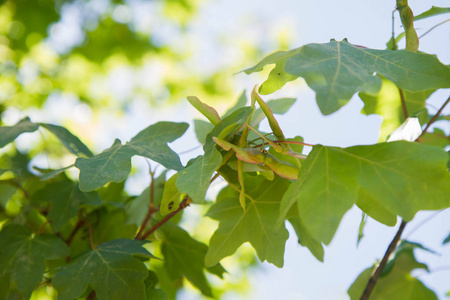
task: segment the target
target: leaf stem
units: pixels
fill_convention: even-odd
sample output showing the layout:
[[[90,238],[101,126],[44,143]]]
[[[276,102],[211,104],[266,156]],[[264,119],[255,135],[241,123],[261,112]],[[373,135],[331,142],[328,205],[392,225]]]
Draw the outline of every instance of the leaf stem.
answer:
[[[185,196],[185,197],[180,204],[179,208],[169,214],[164,218],[147,231],[141,236],[138,238],[134,238],[139,240],[143,240],[145,239],[160,227],[178,213],[188,206],[193,201],[187,196]]]
[[[426,133],[429,128],[438,118],[442,112],[443,110],[450,101],[450,95],[445,102],[440,108],[430,121],[428,123],[424,130],[423,130],[421,134],[416,140],[416,141],[420,141],[420,140],[425,133]]]
[[[406,221],[402,220],[402,221],[398,230],[396,234],[391,242],[388,247],[380,263],[375,271],[372,275],[368,282],[364,291],[360,299],[361,300],[368,300],[382,271],[387,263],[389,259],[389,258],[396,248],[400,239],[402,233],[407,223]]]
[[[400,98],[401,100],[402,110],[405,120],[409,117],[409,115],[407,109],[406,102],[403,90],[401,89],[399,89]]]

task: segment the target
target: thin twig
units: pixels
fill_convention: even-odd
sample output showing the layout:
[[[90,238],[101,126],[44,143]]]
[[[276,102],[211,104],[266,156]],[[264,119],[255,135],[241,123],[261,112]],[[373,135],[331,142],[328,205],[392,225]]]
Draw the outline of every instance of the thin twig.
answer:
[[[450,21],[450,19],[446,19],[448,20],[445,20],[432,27],[427,31],[420,36],[419,39],[423,37],[427,34],[433,30],[437,27],[445,23]]]
[[[178,213],[188,206],[192,201],[191,199],[186,196],[180,204],[179,208],[176,210],[167,215],[166,217],[161,220],[137,239],[142,240],[144,240],[145,239],[160,227]]]
[[[401,100],[402,110],[405,120],[409,117],[409,115],[407,109],[405,97],[402,89],[399,89],[400,98]]]
[[[83,219],[79,219],[76,224],[73,230],[69,236],[65,241],[65,243],[69,246],[71,244],[72,240],[76,234],[79,230],[79,229],[83,227],[84,223],[84,221]]]
[[[400,239],[402,233],[407,223],[406,221],[402,220],[402,221],[398,230],[396,234],[391,242],[388,247],[381,261],[376,270],[372,275],[367,284],[363,294],[362,295],[360,299],[361,300],[368,300],[382,271],[387,263],[389,259],[389,258],[394,251]]]
[[[421,137],[426,133],[429,128],[437,119],[442,112],[443,110],[450,101],[450,95],[447,100],[445,102],[440,108],[430,121],[428,123],[424,130],[423,130],[421,134],[416,140],[416,141],[420,141]]]

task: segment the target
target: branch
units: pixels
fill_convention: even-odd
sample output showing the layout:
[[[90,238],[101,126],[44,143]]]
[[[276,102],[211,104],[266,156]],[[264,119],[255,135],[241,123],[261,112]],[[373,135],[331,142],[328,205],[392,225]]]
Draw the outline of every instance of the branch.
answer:
[[[442,112],[443,110],[450,101],[450,95],[445,102],[440,108],[430,121],[428,123],[424,130],[423,130],[421,134],[416,140],[416,141],[420,141],[420,140],[422,137],[427,131],[431,125],[435,122]]]
[[[382,271],[387,263],[389,259],[389,258],[394,251],[400,239],[402,233],[407,223],[403,219],[398,230],[396,234],[391,242],[388,247],[381,261],[376,270],[372,275],[367,284],[363,294],[360,299],[361,300],[368,300],[372,291],[373,290],[378,279]]]
[[[143,240],[145,239],[160,227],[174,216],[188,206],[192,201],[191,199],[186,196],[182,201],[178,209],[170,213],[142,235],[142,236],[134,238],[139,240]]]

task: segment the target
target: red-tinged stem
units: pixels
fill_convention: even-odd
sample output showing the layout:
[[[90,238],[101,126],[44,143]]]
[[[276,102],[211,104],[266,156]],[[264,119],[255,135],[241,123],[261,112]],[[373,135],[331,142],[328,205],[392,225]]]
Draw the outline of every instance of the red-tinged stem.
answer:
[[[142,240],[144,240],[145,239],[160,227],[174,216],[188,206],[192,201],[190,198],[186,197],[185,198],[180,204],[179,208],[176,210],[167,215],[166,217],[161,220],[137,239]]]
[[[435,122],[442,112],[445,107],[447,106],[450,101],[450,95],[447,100],[444,103],[433,117],[428,123],[424,130],[423,130],[421,134],[416,140],[416,141],[420,142],[420,140],[422,137],[427,131],[431,125]]]
[[[155,173],[150,170],[151,182],[150,181],[149,203],[150,201],[149,206],[147,214],[141,225],[139,230],[135,237],[135,239],[139,239],[140,236],[144,230],[153,213],[157,212],[159,210],[155,208],[154,207],[154,174]]]
[[[95,291],[92,291],[88,296],[86,299],[87,300],[94,300],[96,295]]]
[[[70,235],[69,236],[65,241],[65,243],[69,246],[72,240],[76,234],[83,226],[85,221],[83,219],[79,219]]]
[[[399,241],[402,233],[407,223],[408,222],[402,221],[398,230],[396,234],[391,242],[388,247],[381,261],[376,270],[372,275],[367,284],[362,296],[361,296],[360,300],[368,300],[382,271],[386,265],[389,259],[389,258],[396,248]]]

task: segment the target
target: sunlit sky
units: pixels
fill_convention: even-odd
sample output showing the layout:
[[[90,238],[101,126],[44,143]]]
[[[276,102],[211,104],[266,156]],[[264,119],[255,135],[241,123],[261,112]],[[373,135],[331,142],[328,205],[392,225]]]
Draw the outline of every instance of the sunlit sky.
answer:
[[[245,59],[237,41],[246,41],[260,45],[266,55],[277,50],[277,36],[285,34],[293,48],[309,43],[326,43],[332,38],[339,40],[346,38],[352,43],[372,48],[383,49],[391,34],[392,14],[395,4],[395,0],[367,1],[350,0],[344,1],[323,0],[319,1],[291,0],[263,1],[259,0],[212,0],[202,2],[199,15],[188,27],[187,33],[195,43],[186,44],[180,32],[168,25],[161,25],[157,1],[146,2],[129,0],[129,7],[118,8],[113,15],[116,21],[127,22],[131,17],[135,27],[144,32],[149,27],[158,27],[158,34],[152,38],[159,43],[189,48],[193,54],[188,64],[194,70],[207,76],[215,70]],[[383,255],[396,230],[371,220],[366,225],[364,238],[357,249],[356,244],[361,211],[353,208],[344,218],[330,246],[326,247],[324,263],[317,261],[307,249],[298,245],[293,230],[289,227],[291,238],[287,241],[284,268],[280,269],[266,263],[251,273],[251,291],[249,295],[228,295],[227,299],[348,299],[346,291],[358,274]],[[279,117],[279,122],[287,137],[301,135],[307,143],[341,146],[376,143],[382,118],[375,115],[368,116],[360,114],[363,104],[355,95],[347,106],[326,117],[322,116],[315,102],[315,95],[302,80],[295,80],[282,90],[264,98],[295,97],[299,99],[287,114]],[[105,114],[99,118],[101,125],[93,135],[96,151],[109,147],[116,137],[126,141],[151,123],[163,120],[189,122],[191,126],[186,135],[170,146],[179,153],[198,145],[194,133],[192,117],[201,118],[186,102],[154,109],[146,100],[136,97],[120,120],[114,115]],[[433,213],[419,213],[414,221],[407,225],[405,236],[432,249],[443,249],[440,256],[422,252],[416,252],[418,259],[428,262],[431,271],[446,265],[447,269],[427,274],[423,271],[415,273],[425,284],[437,292],[441,300],[450,288],[450,245],[441,248],[441,243],[450,230],[450,210],[437,215],[423,225],[418,226]],[[157,94],[166,92],[158,89],[158,76],[163,67],[155,61],[137,75],[125,67],[111,72],[103,84],[114,91],[118,98],[127,98],[133,91],[131,84],[151,85]],[[45,114],[34,111],[28,112],[34,121],[61,123],[66,118],[71,117],[86,121],[90,118],[90,108],[67,95],[64,99],[58,98],[47,100]],[[48,42],[58,51],[62,53],[83,40],[83,32],[77,30],[81,12],[71,8],[63,12],[63,20],[51,28],[51,37]],[[450,64],[450,22],[425,35],[421,42],[419,50],[437,55],[443,63]],[[229,74],[235,84],[236,99],[242,90],[250,91],[255,84],[261,83],[261,75]],[[140,193],[148,183],[144,167],[142,172],[135,174],[126,188],[132,193]],[[449,6],[449,1],[410,1],[409,3],[416,15],[434,6]],[[445,15],[416,22],[419,35],[449,16]],[[448,97],[449,89],[434,94],[429,108],[431,113]],[[187,291],[180,294],[180,299],[202,299],[196,292]],[[90,1],[99,14],[104,10],[107,1]],[[197,150],[181,156],[183,164],[201,152]],[[397,34],[401,32],[400,21],[396,13],[395,28]],[[223,110],[232,105],[232,98],[229,103],[221,103],[218,110]],[[13,123],[18,116],[5,117],[5,122]],[[133,158],[133,165],[145,164],[144,160]],[[259,61],[247,61],[248,68]],[[152,11],[150,18],[146,11]],[[127,127],[118,125],[125,122]],[[450,128],[442,128],[448,132]]]

